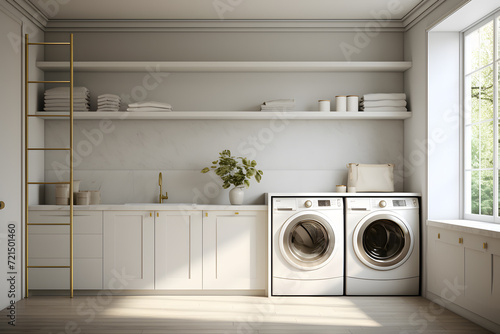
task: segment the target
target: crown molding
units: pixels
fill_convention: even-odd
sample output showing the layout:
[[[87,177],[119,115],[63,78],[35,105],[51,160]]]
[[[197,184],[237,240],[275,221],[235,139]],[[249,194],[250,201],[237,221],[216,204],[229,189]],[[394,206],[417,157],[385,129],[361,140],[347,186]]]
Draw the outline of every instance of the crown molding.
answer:
[[[150,32],[161,31],[184,32],[280,32],[331,32],[354,31],[366,28],[373,28],[375,23],[381,31],[388,32],[400,32],[405,30],[400,20],[387,20],[381,25],[378,21],[372,20],[49,20],[45,30],[49,32],[58,32],[71,30],[75,32],[96,31],[130,32],[135,31]]]
[[[6,9],[13,14],[17,18],[22,21],[26,19],[42,30],[46,30],[45,29],[48,23],[48,18],[28,1],[24,0],[4,0],[0,5]]]
[[[408,13],[402,18],[402,20],[405,30],[409,30],[415,25],[423,19],[446,0],[423,0],[415,7]]]

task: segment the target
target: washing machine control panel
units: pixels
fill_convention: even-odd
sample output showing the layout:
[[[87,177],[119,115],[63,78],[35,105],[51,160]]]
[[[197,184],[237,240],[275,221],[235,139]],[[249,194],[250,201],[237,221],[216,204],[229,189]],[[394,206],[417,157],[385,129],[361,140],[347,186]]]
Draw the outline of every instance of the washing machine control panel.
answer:
[[[343,209],[343,200],[340,198],[273,198],[273,207],[275,211],[295,211],[303,209],[320,209],[324,210],[339,209]]]
[[[382,199],[372,198],[372,207],[381,208],[418,208],[418,199],[414,198],[384,198]]]

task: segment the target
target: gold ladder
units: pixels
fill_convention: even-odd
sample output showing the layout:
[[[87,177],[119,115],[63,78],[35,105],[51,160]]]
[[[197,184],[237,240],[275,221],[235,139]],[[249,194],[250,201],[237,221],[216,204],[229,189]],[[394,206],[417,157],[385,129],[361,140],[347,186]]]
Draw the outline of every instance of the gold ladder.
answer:
[[[73,68],[73,34],[70,34],[70,42],[54,42],[30,43],[28,33],[25,36],[25,167],[25,265],[25,297],[29,298],[29,268],[68,268],[70,272],[70,297],[73,298],[73,107],[73,89],[74,85]],[[30,266],[28,260],[28,251],[29,227],[35,225],[46,225],[69,226],[70,249],[69,266]],[[69,223],[59,224],[61,223],[29,223],[29,185],[56,185],[59,184],[69,184],[70,188]],[[40,45],[46,46],[55,45],[61,46],[62,45],[69,46],[70,52],[70,61],[69,66],[70,76],[70,80],[46,81],[29,81],[29,46]],[[62,115],[48,114],[39,115],[35,114],[29,114],[29,84],[37,84],[40,83],[65,83],[70,85],[70,105],[69,114]],[[53,151],[55,150],[60,151],[69,151],[70,157],[69,162],[70,180],[66,182],[29,182],[29,151]],[[69,119],[70,125],[70,144],[68,148],[33,148],[29,146],[29,119],[32,117],[50,117],[65,118]]]

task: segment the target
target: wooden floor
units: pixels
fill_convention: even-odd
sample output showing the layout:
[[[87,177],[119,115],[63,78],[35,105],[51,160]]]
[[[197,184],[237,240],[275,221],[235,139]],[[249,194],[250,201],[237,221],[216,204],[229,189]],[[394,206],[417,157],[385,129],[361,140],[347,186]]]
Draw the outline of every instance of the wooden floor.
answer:
[[[184,333],[266,333],[272,334],[319,333],[334,334],[338,333],[361,334],[439,333],[472,334],[490,332],[451,312],[421,297],[287,297],[271,298],[248,296],[99,296],[55,297],[35,296],[18,302],[15,309],[16,327],[8,325],[8,309],[0,311],[0,334],[13,333],[97,333],[102,334],[119,333],[123,334]]]

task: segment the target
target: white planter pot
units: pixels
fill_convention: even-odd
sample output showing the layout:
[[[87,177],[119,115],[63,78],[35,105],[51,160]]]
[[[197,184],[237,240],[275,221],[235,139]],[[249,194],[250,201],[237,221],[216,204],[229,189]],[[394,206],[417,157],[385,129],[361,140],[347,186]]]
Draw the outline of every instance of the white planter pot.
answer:
[[[244,198],[244,191],[243,187],[234,187],[234,188],[230,190],[229,195],[230,203],[233,205],[239,205],[243,204]]]

